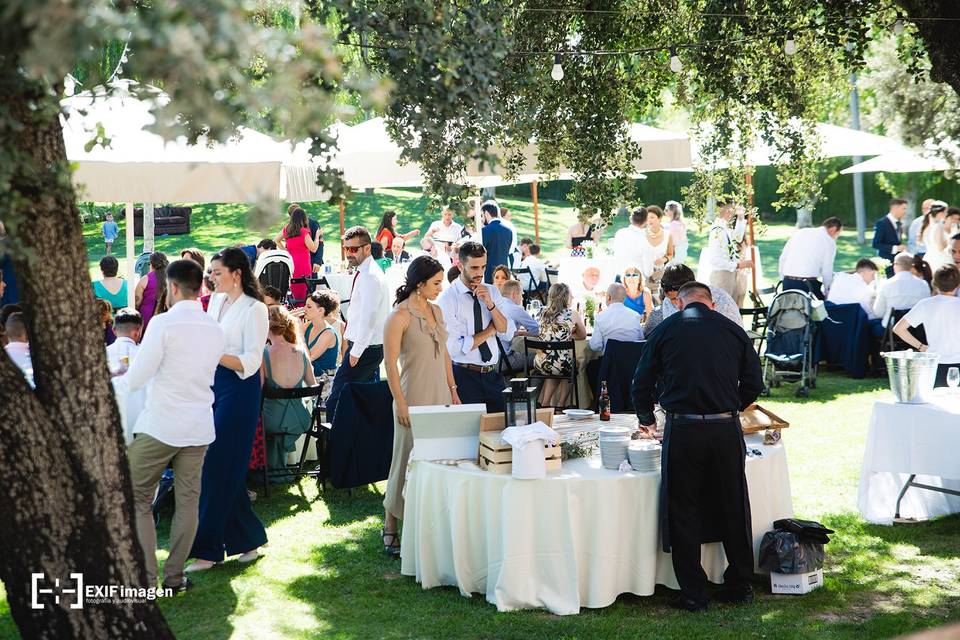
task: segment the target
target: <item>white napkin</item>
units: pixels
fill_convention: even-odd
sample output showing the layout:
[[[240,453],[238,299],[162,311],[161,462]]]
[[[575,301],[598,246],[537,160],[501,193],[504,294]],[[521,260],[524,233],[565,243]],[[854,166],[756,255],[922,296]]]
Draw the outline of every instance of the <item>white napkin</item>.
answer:
[[[559,434],[540,420],[529,425],[510,427],[504,430],[501,437],[503,443],[508,444],[515,448],[520,449],[532,441],[538,440],[542,440],[549,445],[556,445],[559,441]]]

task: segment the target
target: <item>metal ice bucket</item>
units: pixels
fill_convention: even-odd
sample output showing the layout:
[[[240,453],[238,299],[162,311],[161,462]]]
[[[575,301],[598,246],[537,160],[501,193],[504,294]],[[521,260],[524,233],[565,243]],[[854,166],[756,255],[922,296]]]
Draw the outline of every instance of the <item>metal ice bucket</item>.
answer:
[[[907,351],[897,351],[895,352],[885,352],[881,354],[885,359],[888,373],[890,388],[897,402],[916,404],[925,403],[933,389],[940,356],[936,354]]]

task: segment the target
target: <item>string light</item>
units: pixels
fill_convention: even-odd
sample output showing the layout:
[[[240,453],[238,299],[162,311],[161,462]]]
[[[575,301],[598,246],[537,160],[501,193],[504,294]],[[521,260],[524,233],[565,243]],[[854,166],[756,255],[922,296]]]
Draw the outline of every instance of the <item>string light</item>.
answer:
[[[796,42],[792,37],[788,37],[784,44],[784,52],[787,56],[791,56],[795,55],[797,51],[797,47]]]
[[[676,73],[680,73],[683,68],[682,62],[677,53],[675,49],[670,49],[670,68],[672,72]]]
[[[564,72],[560,62],[561,58],[560,54],[555,54],[554,59],[554,64],[551,71],[551,77],[553,80],[558,82],[562,80],[564,76]]]

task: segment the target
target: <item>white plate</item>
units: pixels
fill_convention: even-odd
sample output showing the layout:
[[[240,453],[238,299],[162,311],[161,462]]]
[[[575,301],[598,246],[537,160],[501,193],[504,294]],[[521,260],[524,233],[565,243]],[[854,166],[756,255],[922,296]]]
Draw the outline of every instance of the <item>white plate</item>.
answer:
[[[583,419],[588,418],[594,415],[594,413],[592,410],[580,409],[567,409],[563,411],[563,414],[572,419]]]

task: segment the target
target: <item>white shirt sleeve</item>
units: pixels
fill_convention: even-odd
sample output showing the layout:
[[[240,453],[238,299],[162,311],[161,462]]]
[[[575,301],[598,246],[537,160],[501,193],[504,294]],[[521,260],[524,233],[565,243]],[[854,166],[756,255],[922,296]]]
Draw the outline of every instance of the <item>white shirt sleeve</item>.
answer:
[[[888,285],[881,287],[878,292],[873,307],[873,312],[876,317],[881,318],[885,318],[888,306],[886,292],[888,290],[889,284]]]
[[[603,331],[605,320],[602,313],[596,316],[596,320],[594,326],[593,333],[588,341],[588,347],[593,351],[599,353],[603,351],[604,344]]]
[[[787,255],[791,248],[791,240],[788,240],[783,249],[780,256],[778,266],[778,274],[782,280],[784,276],[784,264],[786,261]]]
[[[356,288],[363,287],[363,293],[355,309],[353,301],[349,310],[351,333],[353,344],[350,351],[350,355],[356,358],[360,358],[367,347],[371,344],[374,332],[376,316],[383,293],[376,278],[367,271],[359,276],[356,283]],[[372,268],[380,268],[374,261]]]
[[[834,270],[833,270],[836,252],[836,243],[831,241],[826,249],[825,248],[823,262],[821,266],[821,275],[824,291],[828,290],[832,282]]]
[[[268,313],[266,305],[258,301],[248,311],[247,322],[242,331],[243,352],[237,356],[240,360],[243,370],[239,374],[242,379],[246,379],[259,372],[261,365],[269,327]]]
[[[437,302],[442,311],[448,334],[447,343],[447,348],[451,356],[465,356],[471,352],[473,344],[473,332],[458,312],[459,302],[457,298],[461,295],[455,286],[452,286],[440,295]],[[466,294],[462,294],[463,298],[467,298]]]
[[[165,326],[159,322],[155,322],[152,329],[146,333],[135,358],[132,361],[126,374],[120,376],[114,380],[114,387],[117,393],[127,393],[145,387],[158,371],[163,358],[164,351]]]

